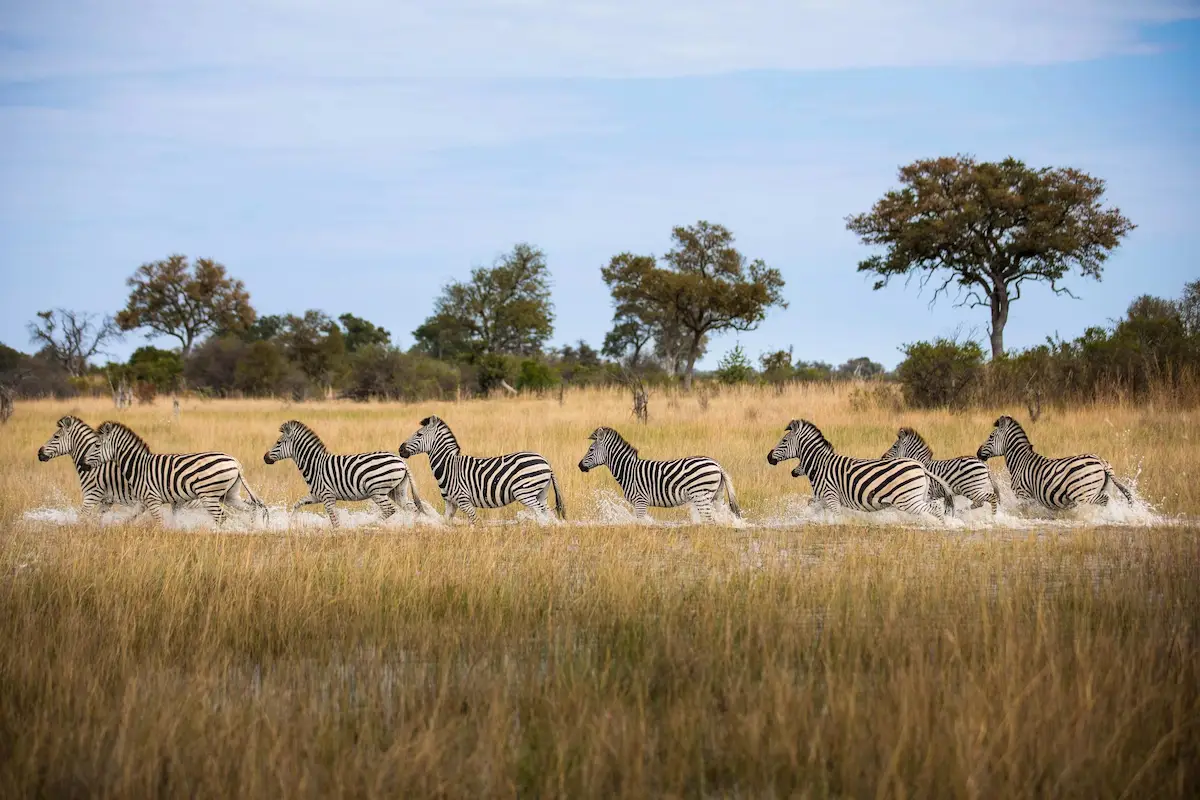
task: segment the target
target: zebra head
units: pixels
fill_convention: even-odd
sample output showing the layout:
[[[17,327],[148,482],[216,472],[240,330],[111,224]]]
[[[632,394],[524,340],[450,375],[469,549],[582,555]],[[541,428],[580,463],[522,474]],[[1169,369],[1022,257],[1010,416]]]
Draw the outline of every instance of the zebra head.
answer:
[[[58,420],[56,431],[48,441],[39,449],[37,454],[39,461],[45,462],[57,457],[68,455],[82,455],[94,443],[95,435],[91,428],[74,416],[64,416]]]
[[[88,451],[85,461],[88,466],[97,467],[104,463],[117,461],[124,455],[135,452],[149,453],[149,447],[134,431],[118,422],[106,421],[96,429],[97,440],[94,446]]]
[[[924,463],[932,459],[933,452],[921,435],[911,427],[903,427],[898,430],[897,438],[891,447],[882,456],[883,461],[899,458],[910,458]]]
[[[818,450],[832,450],[832,446],[813,423],[802,419],[793,419],[786,428],[784,435],[779,442],[767,455],[768,464],[775,465],[795,457],[801,461],[791,472],[793,477],[802,477],[806,475],[809,467],[809,455]]]
[[[578,464],[580,470],[585,473],[597,467],[609,464],[614,444],[624,441],[616,431],[611,428],[601,426],[597,428],[589,437],[592,443],[585,455]]]
[[[419,453],[430,453],[437,443],[442,431],[449,432],[449,427],[437,415],[432,415],[420,420],[420,428],[405,441],[399,448],[399,455],[403,458],[408,458]]]
[[[296,451],[296,439],[301,430],[307,427],[295,420],[289,420],[280,426],[280,436],[274,445],[264,456],[264,462],[269,465],[273,464],[279,461],[295,457]]]
[[[984,462],[993,457],[1005,455],[1019,439],[1028,440],[1019,423],[1010,416],[1004,415],[996,420],[992,431],[987,439],[977,452],[977,457]]]

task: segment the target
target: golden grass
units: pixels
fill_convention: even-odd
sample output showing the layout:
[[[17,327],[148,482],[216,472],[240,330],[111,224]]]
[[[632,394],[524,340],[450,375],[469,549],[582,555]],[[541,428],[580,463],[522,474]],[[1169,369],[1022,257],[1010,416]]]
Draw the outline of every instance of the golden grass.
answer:
[[[40,465],[33,455],[68,410],[94,423],[118,413],[99,401],[22,403],[0,437],[0,796],[220,797],[439,796],[1196,796],[1200,783],[1200,529],[1186,520],[1200,513],[1196,464],[1200,415],[1116,406],[1047,413],[1030,434],[1047,455],[1096,450],[1126,476],[1141,470],[1138,487],[1174,525],[1026,530],[916,529],[871,525],[718,528],[582,524],[383,527],[254,534],[159,530],[148,524],[54,526],[25,518],[30,508],[79,502],[73,471],[64,460]],[[903,423],[919,428],[939,453],[973,452],[1002,409],[958,415],[853,409],[848,389],[798,388],[782,396],[759,390],[725,391],[702,410],[696,397],[651,395],[651,425],[635,426],[620,392],[586,391],[558,398],[391,405],[187,401],[177,423],[166,404],[119,413],[158,450],[223,449],[241,458],[251,486],[272,507],[290,503],[305,491],[294,466],[261,463],[282,421],[295,416],[311,424],[334,450],[395,449],[431,411],[449,420],[468,453],[537,449],[556,465],[573,523],[596,518],[597,491],[615,488],[606,471],[584,475],[575,468],[595,425],[617,425],[650,458],[704,452],[728,467],[750,521],[779,513],[784,497],[809,490],[764,459],[790,417],[812,418],[844,452],[877,456]],[[424,498],[441,505],[423,456],[411,460]],[[658,520],[686,521],[686,513],[655,510]],[[485,522],[516,517],[511,510],[482,513]]]

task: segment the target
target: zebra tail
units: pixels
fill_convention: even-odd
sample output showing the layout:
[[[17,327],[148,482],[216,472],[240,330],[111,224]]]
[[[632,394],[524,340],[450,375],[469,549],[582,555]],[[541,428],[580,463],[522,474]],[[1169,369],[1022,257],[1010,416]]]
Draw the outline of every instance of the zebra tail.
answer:
[[[953,490],[946,481],[939,476],[927,471],[928,476],[939,484],[943,492],[943,499],[946,515],[952,517],[954,516]]]
[[[555,513],[559,519],[564,521],[568,518],[561,490],[559,484],[555,475],[551,471],[551,481],[552,487],[555,493]]]
[[[407,484],[413,502],[418,513],[425,514],[427,513],[423,503],[419,496],[415,481],[410,472],[406,472],[404,479],[392,490],[392,498],[398,505],[403,506],[405,501],[404,490]]]
[[[255,495],[242,475],[239,474],[239,480],[242,488],[244,488],[249,499],[252,504],[261,510],[264,523],[269,523],[269,511],[267,506]]]
[[[729,474],[722,468],[722,479],[730,509],[736,517],[741,518],[742,514],[737,499],[736,494],[732,480]]]
[[[1132,495],[1128,488],[1117,480],[1110,466],[1106,466],[1106,483],[1114,486],[1118,488],[1124,496],[1129,504],[1132,505],[1133,501]]]

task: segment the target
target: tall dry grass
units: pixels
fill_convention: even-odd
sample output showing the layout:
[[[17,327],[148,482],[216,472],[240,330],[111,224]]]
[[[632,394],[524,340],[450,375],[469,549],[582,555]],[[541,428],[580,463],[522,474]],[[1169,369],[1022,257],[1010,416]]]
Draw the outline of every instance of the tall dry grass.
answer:
[[[22,403],[0,440],[0,796],[964,796],[1195,796],[1200,787],[1200,531],[1185,520],[1170,525],[1012,531],[926,530],[854,525],[740,529],[585,524],[359,528],[342,533],[227,533],[160,530],[148,524],[55,526],[25,517],[35,507],[78,500],[70,465],[33,458],[58,416],[72,409],[93,423],[117,413],[101,404]],[[559,472],[573,521],[594,518],[612,478],[574,469],[596,424],[615,424],[651,457],[706,452],[728,466],[750,518],[762,518],[808,486],[765,464],[765,455],[793,415],[814,419],[842,450],[863,455],[883,452],[900,423],[917,426],[940,453],[974,451],[1000,410],[956,415],[864,407],[845,390],[804,389],[780,396],[756,390],[725,391],[702,410],[696,397],[651,395],[651,424],[634,426],[621,393],[593,391],[552,398],[401,406],[187,401],[177,423],[166,406],[120,412],[159,450],[226,449],[243,460],[251,486],[272,506],[290,502],[305,491],[294,467],[261,463],[281,421],[304,418],[338,451],[396,447],[428,412],[446,417],[470,453],[532,448],[545,453]],[[1126,475],[1169,516],[1198,514],[1195,459],[1200,416],[1150,408],[1107,406],[1046,414],[1030,431],[1047,454],[1097,450]],[[412,460],[424,496],[438,499],[424,459]],[[510,510],[484,514],[484,520],[513,519]]]

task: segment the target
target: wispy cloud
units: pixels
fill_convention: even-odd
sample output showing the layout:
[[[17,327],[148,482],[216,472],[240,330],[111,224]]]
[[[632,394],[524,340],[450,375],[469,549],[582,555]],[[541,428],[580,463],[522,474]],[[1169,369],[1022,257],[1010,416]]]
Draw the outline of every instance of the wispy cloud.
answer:
[[[1009,0],[1005,2],[962,0],[695,0],[687,4],[669,0],[448,0],[433,3],[378,0],[215,0],[186,4],[131,0],[86,3],[45,0],[9,12],[0,24],[0,78],[8,80],[190,69],[253,69],[293,75],[371,77],[665,77],[760,69],[805,70],[879,66],[1041,64],[1141,52],[1152,48],[1146,27],[1200,16],[1197,0]]]

